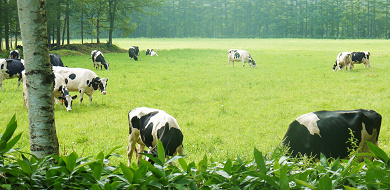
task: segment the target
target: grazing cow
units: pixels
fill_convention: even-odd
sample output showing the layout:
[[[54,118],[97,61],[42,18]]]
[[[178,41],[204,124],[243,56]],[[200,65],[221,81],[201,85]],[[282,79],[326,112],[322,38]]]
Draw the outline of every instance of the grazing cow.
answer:
[[[61,103],[61,108],[64,102],[65,106],[65,107],[67,111],[71,111],[72,110],[71,106],[72,106],[73,99],[74,99],[78,96],[76,95],[72,97],[69,92],[67,88],[67,84],[68,80],[66,79],[61,75],[57,73],[54,73],[54,84],[53,93],[56,104],[58,104],[58,99],[59,99]],[[23,92],[24,106],[28,105],[27,89],[25,71],[22,72],[23,84]]]
[[[370,69],[370,64],[369,59],[370,53],[367,51],[363,51],[361,52],[354,52],[350,53],[352,54],[352,63],[354,64],[358,64],[363,63],[367,69],[367,65]]]
[[[128,165],[130,165],[133,152],[138,153],[143,153],[145,145],[149,148],[149,153],[151,153],[155,156],[157,156],[157,144],[159,140],[162,142],[165,152],[166,157],[177,155],[175,154],[183,155],[183,147],[182,143],[183,139],[183,135],[177,122],[175,118],[165,112],[161,110],[143,107],[139,107],[132,110],[128,113],[129,125],[129,143],[127,151],[128,159]],[[135,155],[139,160],[143,155]],[[136,148],[136,143],[140,144],[139,145],[139,149]]]
[[[21,82],[22,76],[22,72],[24,69],[24,60],[22,59],[0,59],[0,86],[3,91],[4,91],[4,89],[2,85],[3,80],[6,79],[18,78],[18,85],[17,89],[19,90],[19,87]]]
[[[152,49],[147,49],[146,51],[146,55],[153,56],[158,56],[156,52]]]
[[[244,67],[246,62],[251,66],[255,68],[257,68],[256,63],[252,58],[248,52],[244,50],[233,49],[229,49],[228,52],[228,67],[230,63],[231,60],[234,68],[234,61],[242,61]]]
[[[52,66],[59,66],[64,67],[64,65],[60,57],[56,54],[49,54],[50,58],[50,62]]]
[[[104,96],[107,93],[106,88],[108,80],[109,79],[103,78],[99,78],[93,71],[86,69],[80,68],[76,68],[58,67],[54,66],[53,69],[54,72],[59,74],[63,76],[64,78],[68,80],[67,87],[69,91],[78,91],[79,93],[79,104],[81,104],[83,100],[83,95],[84,93],[88,95],[90,100],[90,103],[92,103],[92,95],[95,91],[99,89]]]
[[[11,52],[10,50],[10,54],[8,58],[9,59],[21,59],[20,56],[20,54],[18,50],[12,50]]]
[[[98,69],[99,65],[102,71],[102,67],[103,65],[106,70],[109,70],[109,63],[105,61],[104,57],[102,53],[103,52],[101,52],[97,50],[93,50],[91,53],[91,55],[95,70],[96,69]]]
[[[347,70],[349,66],[350,71],[353,67],[352,58],[352,56],[351,52],[340,52],[337,57],[334,65],[333,66],[333,70],[336,71],[341,70],[345,65],[346,70]]]
[[[289,146],[293,156],[302,155],[314,156],[319,159],[320,153],[324,154],[327,158],[331,157],[336,158],[344,158],[349,156],[348,149],[354,148],[349,141],[351,137],[350,130],[352,131],[354,138],[357,139],[360,152],[368,152],[369,150],[366,141],[373,142],[376,146],[378,139],[382,118],[380,114],[372,110],[368,110],[358,109],[360,110],[342,111],[319,111],[306,114],[299,117],[289,125],[289,127],[284,137],[283,144]]]
[[[133,57],[135,61],[138,61],[139,51],[139,47],[137,46],[131,46],[129,49],[129,53],[130,61]]]

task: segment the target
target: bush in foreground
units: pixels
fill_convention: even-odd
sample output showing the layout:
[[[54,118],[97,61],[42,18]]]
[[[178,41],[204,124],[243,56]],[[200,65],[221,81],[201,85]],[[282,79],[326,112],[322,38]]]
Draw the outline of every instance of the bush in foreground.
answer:
[[[265,155],[254,148],[254,161],[243,161],[238,157],[233,160],[229,159],[222,163],[214,162],[205,156],[199,163],[188,162],[181,156],[176,156],[165,162],[163,146],[159,142],[158,149],[158,157],[154,158],[150,155],[144,154],[155,161],[154,165],[144,160],[140,160],[139,167],[134,164],[129,167],[122,163],[117,166],[109,165],[110,156],[119,156],[112,153],[120,147],[113,148],[106,156],[102,152],[94,157],[80,157],[74,152],[65,156],[48,156],[42,159],[38,159],[34,156],[27,153],[20,152],[13,148],[20,138],[21,133],[12,138],[18,124],[13,116],[0,140],[0,189],[7,189],[146,189],[304,189],[389,189],[390,183],[389,156],[382,150],[369,142],[369,148],[376,159],[372,161],[367,159],[360,163],[356,161],[359,155],[354,155],[348,160],[337,159],[331,162],[322,155],[319,162],[314,163],[307,159],[294,159],[287,156],[283,150],[275,149],[272,153]],[[178,161],[177,166],[170,163]]]

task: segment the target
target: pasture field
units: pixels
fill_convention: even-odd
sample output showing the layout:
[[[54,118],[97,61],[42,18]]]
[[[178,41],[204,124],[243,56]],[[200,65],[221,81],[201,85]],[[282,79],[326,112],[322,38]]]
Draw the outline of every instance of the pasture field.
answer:
[[[184,149],[186,160],[199,162],[206,155],[216,161],[221,161],[239,156],[243,159],[252,159],[254,147],[266,154],[279,145],[290,123],[302,114],[322,110],[374,109],[383,116],[382,128],[379,138],[379,146],[389,154],[390,133],[389,126],[390,108],[389,69],[390,57],[390,40],[319,40],[297,39],[115,39],[113,43],[125,49],[133,45],[138,45],[141,50],[139,61],[129,60],[127,53],[109,53],[104,56],[110,64],[110,71],[94,70],[90,55],[63,56],[62,60],[66,66],[87,68],[94,71],[102,78],[109,78],[106,96],[95,91],[91,105],[86,95],[82,104],[78,104],[79,98],[75,99],[72,112],[68,112],[55,104],[56,127],[62,155],[75,151],[81,156],[94,156],[101,151],[107,152],[116,146],[123,145],[117,152],[121,157],[113,159],[113,163],[126,162],[126,151],[128,140],[128,113],[131,109],[142,106],[162,109],[176,118],[184,134]],[[3,81],[4,91],[0,91],[0,133],[15,113],[19,126],[18,131],[23,131],[23,135],[16,147],[21,147],[25,151],[29,151],[28,121],[27,110],[23,105],[22,89],[16,91],[17,79]],[[371,69],[364,69],[364,65],[355,65],[355,70],[334,72],[332,68],[338,53],[344,51],[362,51],[371,51]],[[227,66],[227,50],[233,48],[248,50],[259,68],[242,67],[242,63],[236,62],[235,66]],[[160,56],[156,57],[145,56],[146,48],[154,48]],[[79,93],[71,92],[73,96]]]

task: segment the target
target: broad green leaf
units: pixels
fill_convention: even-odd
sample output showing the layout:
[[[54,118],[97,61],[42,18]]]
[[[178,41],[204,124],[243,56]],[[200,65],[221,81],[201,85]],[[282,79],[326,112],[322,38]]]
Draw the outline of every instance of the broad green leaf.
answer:
[[[346,186],[343,187],[347,190],[358,190],[360,189],[352,187]]]
[[[321,153],[320,156],[320,161],[321,165],[325,167],[329,167],[329,164],[325,155]]]
[[[133,183],[140,183],[140,179],[141,181],[144,177],[145,178],[147,171],[147,166],[145,165],[140,165],[137,170],[133,173]]]
[[[232,163],[231,159],[228,159],[225,163],[224,167],[224,171],[228,173],[229,175],[231,172],[232,167]]]
[[[283,164],[280,169],[279,183],[280,189],[283,189],[288,190],[289,188],[289,183],[287,174],[288,170],[288,166],[285,164]]]
[[[265,174],[266,172],[266,166],[263,155],[262,156],[262,152],[258,151],[255,147],[254,149],[254,155],[255,161],[259,170],[259,171],[261,174]]]
[[[230,173],[225,172],[227,171],[221,170],[217,170],[216,173],[223,177],[227,179],[230,179],[232,177],[228,174]]]
[[[333,189],[332,185],[332,181],[328,175],[323,176],[322,178],[320,178],[318,186],[319,186],[319,189],[324,190],[328,190]]]
[[[304,181],[299,179],[295,179],[296,183],[301,184],[299,185],[305,186],[311,189],[315,189],[315,187]]]
[[[158,159],[159,159],[161,163],[165,163],[165,151],[163,145],[161,141],[158,141],[157,148],[158,155]]]
[[[389,158],[387,154],[381,149],[372,143],[367,141],[367,144],[371,152],[375,154],[377,158],[378,158],[384,162],[384,163],[388,164]]]
[[[183,158],[179,158],[178,161],[180,165],[184,171],[187,171],[187,168],[188,166],[186,162]]]
[[[91,188],[91,190],[100,190],[101,188],[96,184],[94,184]]]
[[[109,151],[105,157],[105,159],[107,159],[111,156],[114,151],[120,148],[122,148],[121,144],[120,146],[117,146],[113,148]]]
[[[18,142],[21,137],[22,133],[20,133],[11,140],[7,143],[6,147],[3,151],[4,155],[5,154],[11,149],[12,149],[13,146]]]
[[[75,168],[76,164],[76,159],[77,161],[78,155],[74,152],[72,152],[72,153],[66,156],[61,157],[64,159],[64,160],[66,164],[66,168],[71,172],[73,172]]]
[[[133,182],[133,174],[131,170],[124,164],[121,162],[120,165],[120,167],[125,177],[130,184],[134,183]]]
[[[4,148],[5,150],[8,142],[11,138],[15,131],[17,127],[16,115],[14,115],[9,122],[6,128],[6,129],[2,135],[0,139],[0,152],[3,152],[4,154]]]
[[[103,169],[103,162],[104,156],[103,152],[101,152],[97,155],[96,159],[98,160],[95,163],[95,165],[93,169],[93,176],[96,178],[94,179],[100,180]]]
[[[24,172],[30,176],[32,173],[30,166],[28,163],[22,160],[18,160],[17,162],[19,166],[20,166],[23,171]]]

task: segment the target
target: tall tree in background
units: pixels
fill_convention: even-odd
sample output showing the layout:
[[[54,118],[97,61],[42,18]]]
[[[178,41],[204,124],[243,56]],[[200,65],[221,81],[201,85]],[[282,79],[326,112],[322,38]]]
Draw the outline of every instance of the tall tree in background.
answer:
[[[42,158],[46,155],[54,154],[59,155],[59,146],[56,131],[54,113],[53,87],[54,77],[49,60],[49,54],[47,46],[46,12],[45,12],[43,0],[18,0],[18,11],[21,31],[24,49],[25,68],[28,102],[29,131],[30,133],[30,147],[31,153],[39,158]]]

